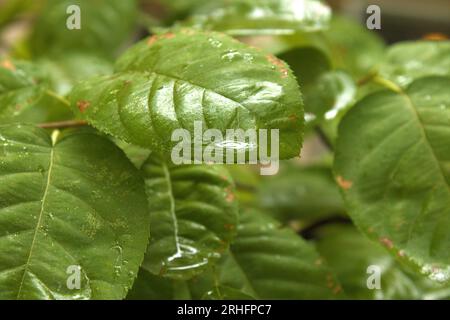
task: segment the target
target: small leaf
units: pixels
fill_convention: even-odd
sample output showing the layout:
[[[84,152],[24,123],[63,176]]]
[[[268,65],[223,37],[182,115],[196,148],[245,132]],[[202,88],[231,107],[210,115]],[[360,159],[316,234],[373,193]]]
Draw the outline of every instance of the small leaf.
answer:
[[[202,6],[186,21],[180,25],[206,30],[222,31],[232,35],[245,35],[266,34],[270,35],[289,34],[293,34],[299,31],[315,31],[327,28],[331,15],[331,10],[326,4],[318,0],[261,0],[257,1],[253,0],[218,0]]]
[[[115,145],[106,139],[87,131],[78,131],[63,133],[58,137],[58,130],[50,137],[46,131],[31,126],[15,125],[1,125],[0,131],[0,298],[8,299],[122,299],[131,286],[144,255],[149,233],[149,220],[143,182],[138,172]],[[70,276],[77,276],[70,271],[71,265],[80,271],[80,287],[69,287]]]
[[[367,30],[366,26],[347,18],[339,16],[334,16],[330,24],[330,29],[323,33],[330,51],[329,54],[333,61],[334,67],[342,70],[351,74],[354,78],[358,79],[367,75],[382,59],[385,52],[385,46],[382,39],[373,31]]]
[[[384,91],[369,95],[347,113],[340,125],[336,150],[335,169],[336,180],[341,187],[351,217],[360,228],[373,239],[382,243],[386,248],[405,262],[412,265],[422,273],[439,282],[448,282],[450,278],[450,260],[448,248],[450,244],[450,97],[448,89],[450,85],[450,77],[431,77],[416,80],[403,92]]]
[[[135,0],[48,0],[41,13],[37,21],[30,39],[32,52],[38,56],[60,56],[72,51],[95,52],[106,56],[111,57],[131,33],[134,26],[137,9]],[[73,10],[68,12],[68,8],[74,5],[80,6],[80,29],[69,29],[66,23],[77,17]]]
[[[264,180],[260,187],[258,196],[261,207],[283,221],[298,220],[306,221],[315,220],[338,215],[345,215],[345,209],[337,186],[333,178],[331,169],[324,167],[301,167],[292,165],[284,168],[280,174],[273,177],[269,177]]]
[[[64,96],[70,92],[75,83],[77,82],[93,76],[111,74],[113,70],[112,63],[96,55],[81,53],[68,53],[57,58],[43,58],[38,60],[39,66],[47,71],[51,88],[59,95]]]
[[[310,127],[325,120],[332,120],[344,109],[352,103],[356,94],[356,86],[351,77],[344,72],[332,70],[331,64],[326,54],[321,50],[315,47],[305,46],[291,49],[278,55],[280,58],[288,63],[296,76],[304,95],[305,113],[306,122]]]
[[[175,279],[189,279],[205,270],[206,267],[220,258],[221,254],[226,251],[235,233],[237,222],[237,204],[234,198],[234,188],[233,183],[227,172],[222,166],[200,165],[188,165],[178,166],[170,165],[152,154],[142,168],[146,181],[147,193],[151,216],[151,238],[144,263],[143,268],[155,274]]]
[[[87,120],[98,129],[133,144],[148,148],[168,155],[179,141],[172,141],[171,136],[175,129],[187,129],[192,139],[190,143],[199,138],[204,146],[214,143],[204,137],[199,137],[194,131],[195,123],[201,123],[202,133],[208,129],[218,129],[225,137],[226,129],[279,129],[279,153],[281,159],[299,156],[302,141],[303,115],[301,96],[298,86],[287,65],[272,55],[265,54],[222,34],[197,32],[190,30],[184,30],[178,33],[167,33],[139,43],[127,51],[117,62],[115,75],[91,79],[76,86],[71,95],[72,107],[79,116]]]
[[[450,41],[409,41],[396,44],[389,48],[387,52],[386,57],[381,64],[379,72],[382,77],[392,81],[398,85],[404,87],[408,86],[414,80],[421,77],[437,75],[444,76],[450,76]]]
[[[450,297],[450,287],[440,286],[425,278],[420,277],[408,271],[403,267],[379,245],[369,240],[358,232],[354,227],[342,225],[330,225],[319,230],[319,239],[317,243],[317,249],[336,274],[348,297],[354,299],[441,299]],[[367,283],[370,276],[376,274],[367,271],[370,266],[378,267],[380,272],[380,288],[368,288]]]
[[[0,123],[23,122],[38,123],[71,119],[72,113],[61,97],[55,95],[50,91],[51,87],[48,79],[48,75],[39,67],[29,62],[4,58],[0,60]]]

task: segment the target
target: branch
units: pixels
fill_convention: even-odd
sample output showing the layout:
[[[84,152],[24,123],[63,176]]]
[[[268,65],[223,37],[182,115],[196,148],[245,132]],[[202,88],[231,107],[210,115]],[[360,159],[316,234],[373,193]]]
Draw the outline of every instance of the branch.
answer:
[[[53,129],[68,128],[79,127],[88,125],[89,124],[85,121],[81,120],[70,120],[68,121],[53,122],[49,123],[38,124],[38,127],[46,129]]]

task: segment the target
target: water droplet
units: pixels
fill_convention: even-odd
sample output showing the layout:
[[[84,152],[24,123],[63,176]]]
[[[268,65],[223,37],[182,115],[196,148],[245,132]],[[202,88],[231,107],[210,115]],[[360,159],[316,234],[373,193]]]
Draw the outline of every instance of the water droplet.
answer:
[[[228,50],[228,51],[224,53],[221,57],[222,60],[225,60],[230,62],[235,60],[239,58],[242,58],[242,54],[239,52],[235,50]]]
[[[218,40],[213,38],[209,38],[208,40],[211,45],[216,48],[219,48],[223,46],[221,45],[223,45],[221,41]]]

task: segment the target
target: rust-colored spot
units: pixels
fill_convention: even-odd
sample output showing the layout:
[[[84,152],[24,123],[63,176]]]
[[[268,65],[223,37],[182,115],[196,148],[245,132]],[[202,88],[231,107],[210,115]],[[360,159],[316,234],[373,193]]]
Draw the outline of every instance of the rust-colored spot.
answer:
[[[147,41],[147,45],[150,46],[154,44],[158,39],[158,36],[156,35],[154,35],[150,37]]]
[[[449,39],[448,36],[442,33],[437,33],[431,33],[427,34],[424,36],[423,37],[424,40],[441,41],[444,41]]]
[[[314,264],[317,266],[321,266],[323,264],[323,260],[320,258],[316,260],[315,260]]]
[[[268,61],[268,62],[277,67],[284,67],[284,65],[282,61],[273,55],[271,54],[267,54],[266,57]]]
[[[266,57],[267,61],[277,68],[278,70],[281,74],[281,78],[287,78],[289,74],[289,72],[284,63],[284,62],[273,55],[271,54],[267,54]]]
[[[298,119],[297,115],[293,114],[288,117],[289,119],[289,120],[293,121],[297,121]]]
[[[351,181],[345,180],[342,176],[338,176],[336,179],[336,181],[341,188],[345,190],[347,190],[351,188],[353,184],[353,182]]]
[[[4,60],[3,60],[0,64],[2,67],[9,70],[14,71],[16,70],[16,68],[12,62],[10,60],[6,59]]]
[[[90,106],[90,102],[82,100],[77,102],[77,106],[82,113]]]
[[[288,69],[284,68],[283,67],[280,71],[282,75],[282,78],[287,78],[289,74]]]
[[[235,229],[235,225],[233,224],[224,224],[224,228],[227,230],[233,230]]]
[[[338,285],[334,287],[333,292],[333,293],[337,295],[338,294],[342,291],[342,287],[339,285]]]
[[[167,39],[171,39],[175,37],[175,34],[171,32],[168,32],[168,33],[161,35],[161,38]]]
[[[389,249],[392,249],[394,246],[392,240],[390,240],[390,239],[386,237],[382,237],[381,239],[380,237],[380,243]]]
[[[233,202],[235,198],[235,196],[232,190],[230,189],[232,188],[227,188],[226,191],[227,194],[226,199],[227,202]]]

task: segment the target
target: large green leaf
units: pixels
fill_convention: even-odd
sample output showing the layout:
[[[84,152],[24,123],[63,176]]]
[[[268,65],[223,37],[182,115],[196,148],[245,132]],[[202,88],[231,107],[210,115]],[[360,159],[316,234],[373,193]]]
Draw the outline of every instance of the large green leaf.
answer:
[[[115,145],[107,139],[84,130],[59,134],[56,130],[51,137],[42,129],[20,125],[1,125],[0,133],[0,297],[4,299],[118,299],[123,298],[130,287],[145,253],[149,232],[149,221],[143,181],[138,172]],[[66,272],[70,266],[80,267],[81,285],[79,289],[69,289],[67,282],[71,274]]]
[[[42,68],[25,61],[5,59],[0,60],[0,123],[19,122],[28,122],[35,123],[62,120],[68,119],[72,117],[72,113],[69,108],[62,99],[51,91],[51,86],[47,75]]]
[[[450,41],[410,41],[397,44],[390,47],[381,65],[379,70],[381,77],[388,79],[401,86],[407,86],[415,79],[422,77],[435,75],[450,76]]]
[[[220,258],[221,253],[225,252],[235,233],[237,222],[237,204],[234,198],[234,187],[231,179],[227,172],[222,166],[202,165],[191,165],[175,166],[161,160],[155,155],[150,155],[149,159],[144,164],[142,170],[145,176],[148,199],[151,215],[151,239],[143,265],[143,268],[155,274],[176,279],[188,279],[200,273],[210,264]]]
[[[113,55],[131,33],[135,24],[136,10],[136,0],[46,0],[46,3],[37,21],[30,39],[32,52],[38,55],[64,55],[69,51],[97,52],[109,56]],[[75,4],[80,7],[80,19],[81,23],[80,28],[71,30],[67,28],[66,23],[74,12],[67,13],[67,9]]]
[[[279,223],[268,216],[255,211],[244,211],[238,229],[238,234],[229,251],[215,267],[188,281],[176,281],[161,278],[142,270],[128,298],[134,299],[283,299],[328,299],[340,297],[341,288],[312,246],[308,244],[292,231],[288,229],[281,229]]]
[[[416,80],[404,92],[384,91],[370,95],[361,101],[347,113],[340,125],[336,150],[335,169],[336,178],[342,189],[351,216],[360,228],[372,238],[382,243],[402,260],[417,267],[420,272],[439,282],[448,282],[450,277],[450,186],[450,97],[448,89],[450,85],[450,77],[430,77]]]
[[[179,141],[171,141],[171,136],[175,129],[187,129],[192,137],[199,140],[204,145],[213,144],[215,148],[226,149],[228,144],[213,142],[194,133],[194,122],[202,124],[203,132],[207,129],[218,129],[224,136],[227,129],[279,129],[280,142],[279,151],[281,159],[294,157],[299,155],[302,140],[303,114],[301,95],[294,77],[286,64],[275,57],[261,52],[222,34],[184,30],[177,33],[168,33],[139,43],[127,51],[117,62],[116,73],[112,76],[91,79],[76,86],[71,95],[72,107],[79,116],[87,120],[98,129],[111,134],[125,141],[168,154]],[[245,148],[249,149],[253,147],[249,144]]]
[[[180,25],[206,30],[212,30],[225,32],[232,35],[279,34],[293,34],[299,31],[315,31],[327,28],[331,15],[331,10],[325,3],[319,0],[217,0],[211,2],[207,5],[202,6],[186,21]]]
[[[440,286],[428,279],[419,277],[406,270],[387,253],[382,246],[367,239],[352,226],[340,225],[331,225],[318,230],[317,248],[319,252],[336,274],[345,291],[347,297],[354,299],[433,299],[450,298],[450,288],[446,286]],[[380,289],[369,289],[367,285],[368,279],[371,275],[370,266],[380,267]]]

